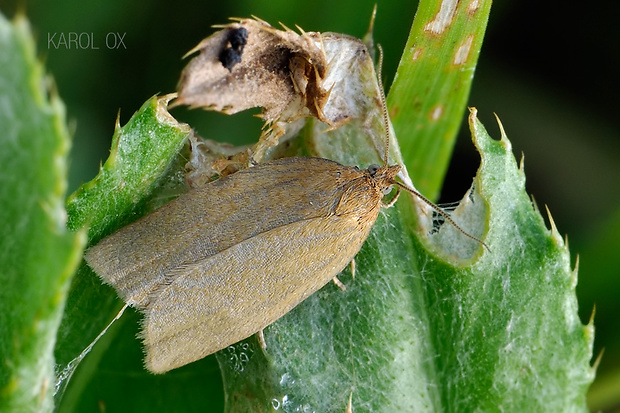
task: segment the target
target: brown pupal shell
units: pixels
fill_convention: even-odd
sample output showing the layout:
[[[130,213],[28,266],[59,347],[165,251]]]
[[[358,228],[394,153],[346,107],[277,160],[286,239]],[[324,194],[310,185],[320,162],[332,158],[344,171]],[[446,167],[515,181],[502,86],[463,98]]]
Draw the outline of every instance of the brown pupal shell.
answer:
[[[296,158],[279,159],[246,169],[189,192],[106,238],[86,252],[85,259],[105,282],[113,286],[124,300],[145,313],[142,334],[146,349],[146,365],[151,372],[162,373],[199,359],[256,333],[282,316],[337,275],[355,256],[366,239],[378,215],[384,194],[393,183],[400,166],[386,166],[362,170],[320,158]]]

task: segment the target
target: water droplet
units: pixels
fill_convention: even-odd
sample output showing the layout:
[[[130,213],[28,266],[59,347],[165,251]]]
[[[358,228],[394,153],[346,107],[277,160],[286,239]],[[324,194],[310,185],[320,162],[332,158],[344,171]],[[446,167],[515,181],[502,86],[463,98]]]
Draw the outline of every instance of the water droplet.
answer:
[[[250,361],[251,356],[253,353],[251,346],[247,343],[237,343],[239,344],[232,345],[226,348],[226,352],[228,353],[228,361],[233,371],[237,373],[243,372]]]
[[[280,385],[283,386],[291,385],[295,383],[295,379],[292,377],[290,373],[286,373],[282,375],[280,381]]]

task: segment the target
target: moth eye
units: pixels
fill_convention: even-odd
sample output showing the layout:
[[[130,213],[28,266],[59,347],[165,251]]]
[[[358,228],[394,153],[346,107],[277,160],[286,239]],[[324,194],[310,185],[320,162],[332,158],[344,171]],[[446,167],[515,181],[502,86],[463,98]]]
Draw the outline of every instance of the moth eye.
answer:
[[[371,164],[367,169],[371,176],[374,176],[379,169],[381,167],[375,164]]]

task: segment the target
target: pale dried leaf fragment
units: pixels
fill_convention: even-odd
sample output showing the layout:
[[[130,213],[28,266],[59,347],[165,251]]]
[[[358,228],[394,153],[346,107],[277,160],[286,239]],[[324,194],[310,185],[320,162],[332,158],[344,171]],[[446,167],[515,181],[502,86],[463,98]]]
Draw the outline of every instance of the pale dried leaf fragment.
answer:
[[[248,163],[249,157],[249,147],[238,147],[228,143],[217,142],[211,140],[203,139],[194,132],[189,135],[189,158],[185,165],[186,175],[186,181],[189,187],[196,188],[203,186],[217,178],[231,174],[243,168]]]
[[[262,118],[268,123],[289,122],[304,116],[315,116],[324,121],[322,109],[329,95],[329,87],[325,86],[323,81],[327,68],[327,62],[322,47],[321,34],[312,32],[299,34],[289,29],[279,30],[265,22],[252,19],[242,19],[225,27],[200,43],[189,54],[200,52],[185,68],[181,77],[176,105],[187,105],[232,114],[254,107],[263,107]]]

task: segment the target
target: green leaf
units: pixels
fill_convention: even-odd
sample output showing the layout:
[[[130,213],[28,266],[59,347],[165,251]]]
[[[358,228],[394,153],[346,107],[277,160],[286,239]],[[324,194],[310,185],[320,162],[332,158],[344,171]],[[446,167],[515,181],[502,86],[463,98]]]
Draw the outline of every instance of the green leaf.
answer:
[[[432,275],[427,282],[430,320],[437,332],[434,343],[438,355],[438,383],[443,383],[442,402],[451,411],[493,410],[499,408],[506,411],[585,411],[585,393],[594,376],[594,370],[588,365],[592,355],[593,325],[583,326],[578,317],[576,296],[577,270],[572,270],[569,251],[551,220],[551,230],[547,230],[542,217],[525,192],[525,178],[522,166],[518,168],[511,152],[511,146],[503,131],[500,142],[492,140],[477,119],[475,109],[469,117],[474,142],[482,156],[481,167],[474,183],[482,201],[487,204],[489,221],[486,240],[492,251],[483,255],[478,261],[453,273],[443,263],[429,258],[422,267]]]
[[[491,0],[484,0],[468,2],[421,0],[393,83],[388,96],[388,105],[391,119],[402,148],[404,161],[418,189],[431,200],[437,199],[446,173],[471,87],[474,72],[482,44],[491,6]]]
[[[0,146],[0,271],[0,411],[12,412],[49,411],[53,406],[54,372],[53,347],[70,280],[79,262],[86,238],[85,232],[71,233],[66,230],[64,202],[67,177],[66,160],[70,144],[69,134],[66,129],[64,107],[50,85],[42,66],[37,60],[29,26],[25,19],[19,15],[11,24],[0,13],[0,46],[2,61],[0,72]]]

